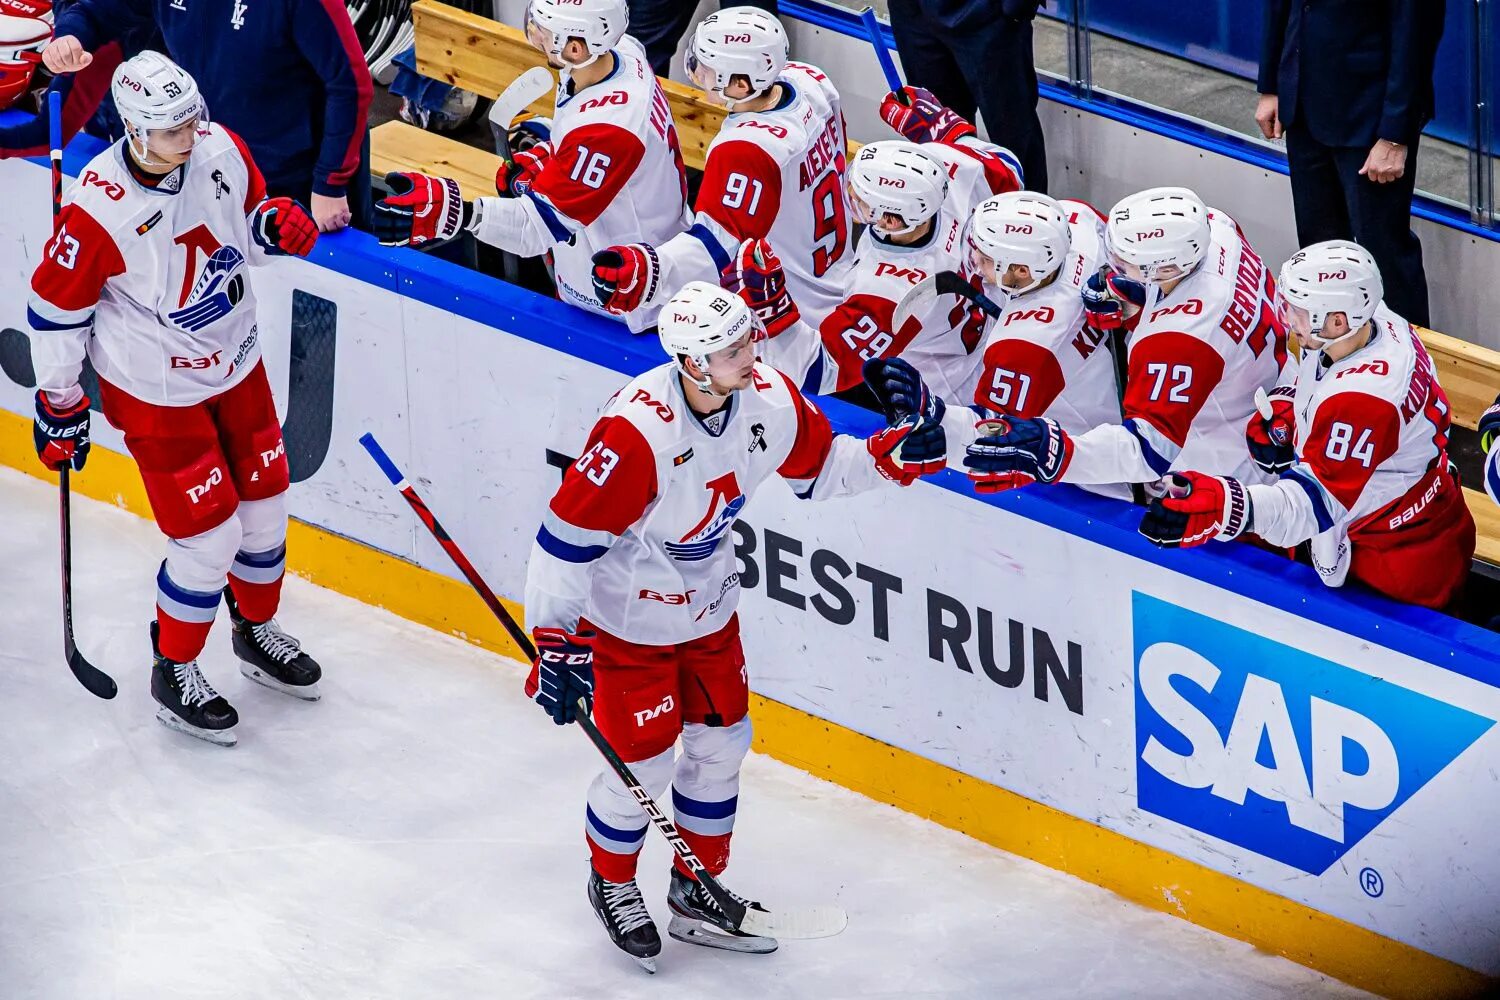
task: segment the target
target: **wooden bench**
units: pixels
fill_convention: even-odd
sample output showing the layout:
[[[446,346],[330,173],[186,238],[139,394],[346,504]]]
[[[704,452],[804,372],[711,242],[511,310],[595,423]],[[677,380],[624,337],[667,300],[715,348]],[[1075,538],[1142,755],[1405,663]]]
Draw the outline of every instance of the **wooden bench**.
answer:
[[[465,200],[496,196],[495,179],[501,161],[498,155],[419,128],[398,120],[391,120],[371,130],[371,164],[373,176],[378,179],[392,171],[411,171],[449,177],[457,180]]]

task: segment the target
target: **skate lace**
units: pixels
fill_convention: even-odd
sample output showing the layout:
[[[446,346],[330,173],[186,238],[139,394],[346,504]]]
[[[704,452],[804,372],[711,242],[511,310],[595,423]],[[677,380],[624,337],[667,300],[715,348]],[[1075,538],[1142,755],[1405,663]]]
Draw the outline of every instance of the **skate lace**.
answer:
[[[266,622],[253,626],[252,631],[259,647],[269,656],[284,665],[289,663],[302,653],[298,641],[280,629],[274,618]]]
[[[620,933],[625,934],[652,921],[638,887],[635,882],[617,883],[603,882],[603,896],[608,907],[619,925]]]
[[[182,695],[183,702],[196,707],[200,707],[218,696],[199,669],[195,660],[190,662],[176,664],[174,668],[175,678]]]
[[[695,883],[694,890],[698,898],[698,902],[707,909],[720,914],[724,912],[716,898],[703,887],[702,883]],[[742,896],[725,886],[720,881],[720,886],[728,896],[738,904],[748,909],[753,908],[758,908],[758,904]]]

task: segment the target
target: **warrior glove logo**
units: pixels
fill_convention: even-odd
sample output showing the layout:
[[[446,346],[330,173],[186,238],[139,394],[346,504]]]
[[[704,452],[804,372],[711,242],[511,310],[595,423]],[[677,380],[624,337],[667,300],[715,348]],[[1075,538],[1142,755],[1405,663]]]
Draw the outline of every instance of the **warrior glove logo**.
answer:
[[[1495,722],[1454,705],[1137,592],[1133,600],[1136,701],[1137,792],[1140,809],[1308,873],[1320,876],[1491,728]]]
[[[168,314],[168,319],[187,332],[196,332],[229,315],[244,298],[245,291],[243,270],[244,258],[240,251],[233,247],[221,246],[209,256],[191,291],[182,307]]]

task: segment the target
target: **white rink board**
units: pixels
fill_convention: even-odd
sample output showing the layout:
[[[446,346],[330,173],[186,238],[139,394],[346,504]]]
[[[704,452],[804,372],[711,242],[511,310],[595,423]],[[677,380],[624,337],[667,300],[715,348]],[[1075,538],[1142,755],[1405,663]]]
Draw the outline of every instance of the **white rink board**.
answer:
[[[1018,493],[983,503],[950,473],[939,484],[821,504],[801,503],[774,482],[749,504],[736,533],[746,591],[743,621],[753,689],[769,697],[1472,969],[1500,974],[1500,855],[1487,848],[1500,821],[1500,691],[1478,678],[1498,676],[1500,640],[1477,629],[1375,600],[1324,593],[1308,572],[1244,549],[1158,554],[1135,535],[1131,510],[1069,490]],[[411,252],[385,252],[359,234],[322,240],[312,262],[284,262],[255,275],[268,361],[278,390],[311,361],[287,357],[294,292],[311,293],[337,308],[332,427],[326,458],[291,492],[292,513],[305,521],[455,575],[355,441],[373,430],[499,593],[519,599],[532,535],[558,475],[546,451],[575,456],[599,405],[632,374],[659,359],[655,341]],[[47,216],[31,202],[0,220],[0,328],[25,329],[26,282]],[[4,190],[45,192],[46,170],[16,161],[0,163]],[[0,406],[29,415],[31,390],[0,377]],[[832,403],[834,425],[868,431],[871,417]],[[96,441],[118,449],[118,436],[99,419]]]

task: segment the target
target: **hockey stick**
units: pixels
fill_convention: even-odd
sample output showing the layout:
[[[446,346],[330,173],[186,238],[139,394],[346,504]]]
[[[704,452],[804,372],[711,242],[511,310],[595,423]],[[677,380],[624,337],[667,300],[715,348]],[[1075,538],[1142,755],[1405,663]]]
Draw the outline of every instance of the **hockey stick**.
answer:
[[[859,14],[867,36],[873,48],[891,92],[897,94],[902,103],[906,103],[902,92],[903,82],[885,43],[882,31],[874,9],[866,6]]]
[[[577,723],[637,801],[654,826],[662,833],[685,865],[739,930],[750,935],[792,939],[827,937],[840,933],[847,924],[847,913],[837,906],[817,906],[796,910],[775,912],[749,909],[733,897],[707,869],[648,791],[643,787],[589,717],[585,703],[580,698]],[[510,638],[530,660],[536,660],[536,647],[481,577],[406,478],[369,432],[358,439],[391,483],[404,498],[505,629]]]
[[[509,131],[516,117],[555,86],[553,78],[549,72],[541,67],[532,67],[517,77],[494,99],[488,116],[494,139],[496,151],[508,166],[513,162],[510,146]]]
[[[957,272],[942,271],[923,279],[904,295],[893,311],[891,326],[892,331],[900,331],[917,310],[925,307],[940,295],[955,295],[963,298],[974,304],[992,318],[999,318],[1003,313],[1001,306],[976,289]]]
[[[59,501],[64,642],[65,653],[70,670],[86,690],[102,699],[113,699],[118,692],[115,681],[90,663],[77,648],[72,621],[70,467],[65,463],[59,472]],[[52,197],[52,218],[55,233],[61,210],[62,188],[62,95],[54,90],[48,93],[46,102],[48,119]]]

